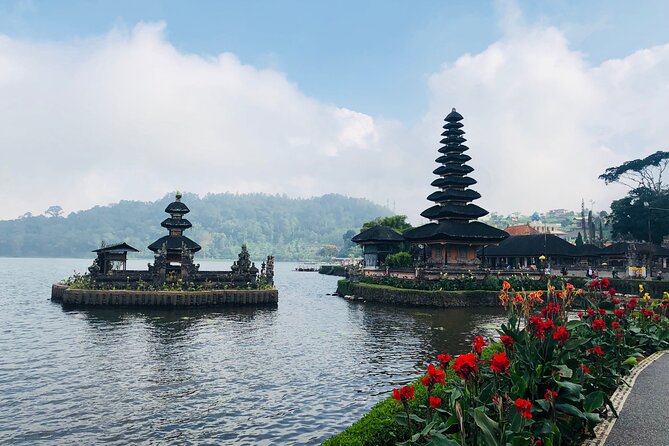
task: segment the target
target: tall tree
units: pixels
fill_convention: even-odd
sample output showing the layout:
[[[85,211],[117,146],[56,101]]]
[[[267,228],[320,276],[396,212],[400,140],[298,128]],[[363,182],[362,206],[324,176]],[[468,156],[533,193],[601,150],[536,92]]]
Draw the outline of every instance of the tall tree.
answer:
[[[582,235],[580,231],[579,230],[577,237],[575,241],[575,245],[579,247],[582,246],[583,246],[584,243]]]
[[[52,218],[59,217],[62,215],[63,211],[62,207],[58,205],[53,205],[55,206],[50,206],[44,213],[48,216]]]
[[[649,237],[652,242],[657,244],[661,243],[664,236],[669,235],[669,192],[657,194],[646,188],[639,188],[630,192],[627,196],[612,202],[611,207],[612,211],[609,217],[612,227],[612,236],[619,239],[640,240],[648,241]]]
[[[598,177],[608,184],[615,182],[628,186],[631,189],[642,188],[646,188],[657,193],[660,193],[668,189],[667,185],[663,183],[663,174],[669,164],[669,152],[665,151],[657,151],[657,152],[642,159],[637,159],[626,162],[618,166],[607,168],[605,172]]]
[[[401,233],[407,230],[412,228],[412,225],[406,221],[407,216],[403,215],[395,215],[391,216],[385,217],[380,217],[368,222],[364,223],[361,229],[361,232],[376,226],[387,226]]]

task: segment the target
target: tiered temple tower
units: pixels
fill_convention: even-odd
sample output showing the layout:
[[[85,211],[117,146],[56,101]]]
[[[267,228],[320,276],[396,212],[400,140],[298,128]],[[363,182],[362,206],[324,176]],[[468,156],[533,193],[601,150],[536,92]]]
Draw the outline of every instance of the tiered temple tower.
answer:
[[[169,234],[153,242],[147,247],[158,256],[162,256],[168,265],[176,263],[180,265],[184,263],[192,263],[192,255],[201,249],[200,245],[183,235],[184,230],[192,227],[192,224],[186,219],[182,217],[190,211],[187,206],[181,202],[182,195],[178,192],[176,194],[176,200],[168,205],[164,211],[171,215],[161,223],[161,226],[169,230]]]
[[[423,260],[433,266],[457,265],[468,266],[478,265],[479,261],[476,254],[477,248],[490,244],[497,244],[507,237],[507,233],[475,220],[489,213],[471,202],[477,199],[482,195],[468,187],[476,184],[476,180],[468,176],[474,169],[466,164],[472,158],[463,153],[470,149],[463,144],[465,140],[461,115],[453,108],[445,119],[442,146],[438,151],[442,154],[435,161],[441,165],[432,172],[440,177],[430,184],[440,189],[426,197],[437,204],[421,212],[422,216],[436,222],[418,227],[404,233],[405,239],[421,245]]]

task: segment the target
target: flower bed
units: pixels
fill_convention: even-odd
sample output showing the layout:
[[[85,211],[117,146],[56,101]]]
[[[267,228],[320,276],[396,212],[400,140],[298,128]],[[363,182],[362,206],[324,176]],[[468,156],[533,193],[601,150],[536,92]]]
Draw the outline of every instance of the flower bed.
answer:
[[[642,285],[638,288],[640,298],[620,299],[607,279],[586,282],[585,292],[564,281],[557,288],[549,282],[545,291],[513,291],[509,282],[504,282],[499,297],[508,312],[508,322],[500,328],[500,346],[486,350],[487,340],[476,336],[471,351],[452,358],[447,354],[438,355],[436,364],[429,364],[426,375],[417,383],[394,390],[392,398],[381,402],[371,412],[345,432],[328,440],[325,445],[383,445],[390,444],[425,445],[573,445],[592,435],[594,426],[606,417],[617,416],[609,398],[640,357],[669,346],[669,294],[663,293],[661,300],[651,300]],[[587,304],[587,309],[570,321],[567,316],[576,298]]]

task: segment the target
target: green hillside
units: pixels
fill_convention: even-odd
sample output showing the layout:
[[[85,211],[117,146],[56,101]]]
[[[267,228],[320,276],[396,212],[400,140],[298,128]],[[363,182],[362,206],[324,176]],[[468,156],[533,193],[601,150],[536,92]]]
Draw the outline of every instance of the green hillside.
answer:
[[[274,253],[278,260],[295,260],[312,258],[325,245],[343,245],[342,234],[352,229],[357,231],[363,223],[379,216],[390,215],[390,211],[365,199],[353,198],[332,194],[306,199],[298,199],[277,195],[253,194],[209,194],[203,197],[186,193],[182,199],[192,211],[187,216],[194,226],[185,233],[203,247],[197,258],[235,258],[242,243],[247,243],[254,258]],[[172,193],[154,202],[125,201],[107,206],[99,206],[62,217],[33,216],[0,222],[0,256],[31,257],[90,257],[92,249],[98,248],[102,240],[109,244],[123,240],[141,250],[140,256],[150,256],[147,245],[168,232],[159,223],[168,216],[164,212],[165,206],[175,198]]]

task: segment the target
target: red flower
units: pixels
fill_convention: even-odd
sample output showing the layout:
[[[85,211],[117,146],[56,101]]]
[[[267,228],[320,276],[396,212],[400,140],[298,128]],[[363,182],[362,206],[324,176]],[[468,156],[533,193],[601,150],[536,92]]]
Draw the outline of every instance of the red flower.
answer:
[[[612,303],[616,304],[616,305],[620,303],[620,300],[617,298],[612,298]]]
[[[566,285],[566,289],[569,291],[574,290],[575,287],[570,283],[567,283]]]
[[[632,310],[633,310],[636,308],[638,300],[636,299],[638,298],[630,298],[630,299],[626,307]]]
[[[405,386],[400,389],[393,389],[393,399],[401,402],[414,399],[414,386]]]
[[[428,364],[428,375],[422,378],[421,382],[424,386],[429,387],[435,384],[445,384],[445,374],[443,370],[435,368],[432,364]]]
[[[610,282],[608,278],[602,278],[600,282],[601,282],[601,287],[604,288],[609,288],[610,284]]]
[[[587,373],[591,373],[590,369],[584,364],[582,363],[581,362],[580,367],[581,369],[584,374]]]
[[[549,389],[546,389],[544,396],[544,399],[547,401],[554,401],[555,399],[558,395],[558,393]]]
[[[555,329],[555,325],[553,321],[551,320],[547,320],[542,323],[542,328],[544,331],[551,330]]]
[[[614,330],[616,330],[620,328],[620,323],[616,321],[613,321],[611,324],[611,328]]]
[[[587,310],[588,317],[589,316],[593,316],[594,314],[594,309],[591,308]]]
[[[614,315],[619,318],[621,319],[623,318],[625,314],[625,310],[623,309],[615,309],[614,311]]]
[[[543,322],[541,318],[537,316],[532,316],[528,321],[534,335],[538,337],[543,338],[543,333],[544,329],[543,326]]]
[[[655,314],[657,315],[653,315],[655,316],[653,317],[655,321],[659,322],[661,318],[661,315],[659,314]]]
[[[513,346],[513,338],[510,336],[506,335],[502,335],[501,337],[500,335],[500,340],[505,347],[506,348],[512,348]]]
[[[449,363],[451,360],[451,356],[447,354],[441,354],[437,356],[437,358],[440,363],[442,369],[443,369],[447,368]]]
[[[601,316],[607,315],[606,314],[606,310],[602,308],[599,308],[598,311]]]
[[[595,354],[599,356],[604,356],[605,354],[603,350],[602,351],[601,346],[596,346],[596,347],[588,349],[587,352],[590,354]]]
[[[593,321],[592,326],[593,330],[598,331],[604,330],[606,328],[606,324],[602,319],[598,319]]]
[[[498,354],[493,354],[493,358],[490,362],[490,366],[491,370],[501,374],[507,372],[509,366],[511,362],[506,356],[506,352],[502,352]]]
[[[560,326],[554,331],[553,335],[553,339],[559,341],[563,345],[565,344],[570,337],[570,333],[567,331],[566,326]]]
[[[542,309],[541,313],[543,318],[552,318],[554,314],[558,314],[561,309],[561,306],[549,302],[546,306],[546,307]]]
[[[615,288],[609,288],[608,292],[610,296],[615,296],[616,292],[617,292]],[[617,302],[613,302],[615,303],[619,303],[619,301]],[[617,298],[616,300],[618,300]]]
[[[430,396],[429,401],[430,399],[430,406],[433,410],[434,409],[440,405],[442,401],[442,399],[438,397],[436,397]]]
[[[461,378],[465,380],[468,378],[478,370],[477,357],[472,353],[467,354],[462,354],[457,357],[454,364],[452,368]]]
[[[475,351],[480,355],[483,347],[488,345],[482,336],[476,336],[474,339],[472,346],[474,352]]]
[[[577,314],[578,318],[582,318],[584,314],[582,311],[579,311]]]
[[[643,317],[647,318],[651,318],[654,314],[653,310],[648,310],[644,308],[642,308],[642,313]]]
[[[530,401],[519,398],[513,403],[516,407],[517,412],[521,413],[521,416],[525,418],[532,419],[531,408],[532,408],[532,404]]]
[[[502,286],[503,290],[509,290],[511,286],[510,286],[509,282],[505,281],[504,280]]]

